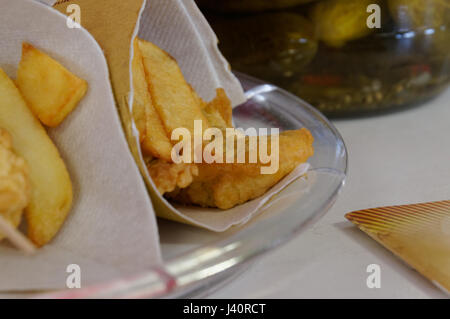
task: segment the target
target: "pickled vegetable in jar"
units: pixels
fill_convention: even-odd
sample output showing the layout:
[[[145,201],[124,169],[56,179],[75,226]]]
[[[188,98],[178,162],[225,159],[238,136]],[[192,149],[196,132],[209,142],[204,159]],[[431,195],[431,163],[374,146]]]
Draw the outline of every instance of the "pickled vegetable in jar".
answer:
[[[217,16],[212,19],[215,32],[220,40],[222,52],[229,60],[233,68],[263,79],[280,80],[284,78],[289,78],[303,70],[305,66],[309,64],[316,54],[318,48],[318,44],[314,36],[314,28],[310,21],[298,14],[283,12],[274,12],[255,15],[226,18]],[[230,32],[230,30],[240,30],[237,32]]]
[[[448,87],[450,80],[450,0],[236,0],[202,0],[197,1],[219,38],[219,46],[234,70],[246,73],[289,90],[330,116],[349,116],[397,109],[407,106],[415,105],[435,96]],[[376,20],[376,27],[369,23]]]

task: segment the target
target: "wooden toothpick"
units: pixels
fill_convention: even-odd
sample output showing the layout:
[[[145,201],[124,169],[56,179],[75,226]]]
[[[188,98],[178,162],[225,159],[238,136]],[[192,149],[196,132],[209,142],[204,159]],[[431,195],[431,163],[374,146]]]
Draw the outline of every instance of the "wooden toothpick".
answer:
[[[0,233],[6,236],[12,244],[22,251],[27,254],[32,254],[36,252],[36,246],[26,237],[19,231],[8,222],[0,214]]]

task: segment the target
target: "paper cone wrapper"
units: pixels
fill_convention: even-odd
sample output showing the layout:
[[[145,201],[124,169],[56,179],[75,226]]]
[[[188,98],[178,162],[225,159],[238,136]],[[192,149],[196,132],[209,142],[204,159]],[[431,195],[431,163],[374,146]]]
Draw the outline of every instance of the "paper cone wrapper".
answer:
[[[234,106],[244,102],[245,97],[238,81],[229,69],[229,65],[217,48],[218,40],[206,20],[193,1],[165,0],[148,0],[140,18],[138,36],[157,45],[166,51],[177,60],[186,79],[204,100],[208,101],[214,99],[216,92],[216,88],[224,88],[231,100]],[[156,212],[159,217],[200,227],[219,232],[224,231],[235,225],[240,225],[247,222],[273,196],[284,189],[290,182],[305,174],[308,166],[303,165],[279,183],[263,196],[243,205],[224,211],[217,209],[211,209],[195,207],[174,206],[159,194],[149,175],[140,152],[138,131],[134,126],[130,117],[132,106],[132,85],[128,92],[126,82],[130,79],[128,67],[120,63],[125,57],[126,53],[132,52],[132,45],[128,52],[125,43],[126,36],[118,40],[116,33],[121,34],[124,30],[109,26],[101,26],[98,17],[105,6],[112,1],[100,0],[95,1],[85,0],[74,0],[55,5],[58,10],[65,13],[68,5],[76,3],[90,12],[89,16],[84,18],[82,25],[91,31],[106,53],[110,66],[111,77],[113,88],[117,82],[116,96],[130,147],[147,185]],[[117,50],[119,41],[123,41],[124,45],[119,46],[123,50]],[[122,10],[119,6],[113,10]]]
[[[384,207],[370,209],[353,212],[345,216],[363,231],[392,252],[445,291],[450,293],[450,200],[420,204]]]

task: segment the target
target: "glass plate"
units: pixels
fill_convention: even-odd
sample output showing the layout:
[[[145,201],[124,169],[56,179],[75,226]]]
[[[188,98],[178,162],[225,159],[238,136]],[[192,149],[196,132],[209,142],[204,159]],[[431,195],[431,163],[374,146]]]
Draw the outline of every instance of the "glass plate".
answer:
[[[249,101],[233,109],[233,120],[236,127],[277,128],[281,130],[296,129],[304,127],[310,130],[315,139],[314,145],[315,154],[309,161],[312,167],[305,178],[298,179],[288,186],[281,196],[275,196],[261,210],[258,216],[244,226],[237,226],[226,232],[218,234],[194,227],[167,221],[159,220],[159,226],[164,264],[132,277],[119,279],[111,283],[74,290],[63,291],[45,297],[68,298],[154,298],[203,296],[232,279],[249,265],[254,259],[284,243],[308,227],[331,207],[344,183],[347,169],[347,153],[345,145],[340,135],[331,123],[318,111],[297,97],[275,86],[267,84],[246,75],[236,73],[245,90]]]

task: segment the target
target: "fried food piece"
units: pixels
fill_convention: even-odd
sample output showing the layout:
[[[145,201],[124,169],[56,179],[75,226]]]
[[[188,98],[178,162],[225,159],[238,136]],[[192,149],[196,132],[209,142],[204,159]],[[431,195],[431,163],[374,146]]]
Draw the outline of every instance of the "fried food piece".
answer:
[[[209,126],[208,122],[203,114],[197,97],[190,86],[186,81],[176,61],[167,53],[155,45],[147,41],[139,40],[139,45],[143,58],[143,62],[150,94],[152,98],[153,104],[163,123],[166,131],[170,138],[173,130],[180,128],[187,128],[193,137],[194,135],[194,120],[201,120],[203,129],[206,130]]]
[[[380,0],[360,0],[356,1],[340,0],[324,0],[314,4],[310,12],[310,16],[316,28],[316,33],[317,37],[328,45],[334,47],[341,47],[349,41],[361,38],[373,33],[375,29],[372,29],[367,26],[367,17],[368,19],[367,7],[371,4],[380,4]]]
[[[279,169],[273,174],[261,174],[261,169],[264,165],[260,163],[248,163],[248,154],[246,155],[247,159],[245,163],[222,164],[218,163],[208,164],[198,164],[199,173],[192,184],[188,187],[183,189],[176,189],[174,192],[167,194],[167,197],[183,204],[192,204],[207,207],[217,207],[221,209],[228,209],[252,199],[256,198],[262,195],[284,177],[300,164],[306,162],[308,158],[313,155],[313,138],[309,131],[305,129],[282,132],[279,137]],[[268,149],[270,149],[270,139],[268,139]]]
[[[198,176],[198,167],[194,164],[187,164],[183,163],[177,164],[173,163],[169,163],[163,160],[158,159],[150,162],[147,166],[150,175],[158,190],[162,194],[174,191],[176,187],[181,188],[187,187],[193,182],[194,176]]]
[[[182,163],[180,164],[170,163],[170,161],[151,158],[146,160],[150,175],[160,193],[163,194],[174,191],[173,190],[187,187],[193,182],[194,177],[198,175],[198,167],[194,164],[188,164]],[[231,121],[231,103],[223,89],[218,89],[216,98],[212,101],[208,103],[205,102],[193,91],[200,104],[202,107],[202,111],[207,119],[211,126],[223,129],[230,127],[224,118],[227,118],[230,123]]]
[[[171,153],[172,145],[166,132],[162,122],[155,108],[149,91],[143,63],[143,59],[137,38],[134,41],[134,56],[132,62],[132,68],[134,92],[133,113],[134,120],[139,131],[141,146],[144,154],[161,158],[167,161],[171,161]]]
[[[150,99],[151,99],[148,89],[147,82],[145,76],[145,72],[143,67],[142,56],[138,44],[137,39],[135,39],[133,43],[133,49],[134,53],[132,61],[132,77],[134,93],[133,98],[132,113],[134,122],[139,132],[139,139],[141,143],[145,139],[147,131],[146,122],[147,122],[146,113],[146,107],[151,103]]]
[[[207,106],[207,102],[204,101],[197,93],[192,87],[193,86],[189,85],[191,89],[193,95],[196,100],[197,104],[199,105],[202,110]]]
[[[231,102],[226,95],[225,91],[221,88],[216,89],[216,97],[210,102],[205,104],[205,106],[202,110],[208,121],[211,127],[223,129],[228,127],[229,128],[233,128],[232,121],[232,109]]]
[[[0,128],[0,215],[13,226],[17,228],[21,221],[23,211],[28,204],[30,199],[30,186],[28,176],[28,168],[25,161],[14,153],[12,149],[12,143],[11,138],[5,130]],[[4,237],[0,232],[0,242]]]
[[[59,125],[76,106],[85,94],[87,90],[87,82],[74,75],[52,58],[27,43],[23,43],[22,48],[22,56],[18,70],[16,83],[22,95],[36,117],[44,124],[51,127]]]
[[[271,187],[300,164],[306,161],[313,153],[313,139],[309,131],[303,129],[298,131],[284,132],[279,137],[279,156],[275,156],[277,160],[277,169],[273,173],[263,174],[264,169],[272,165],[261,162],[251,163],[250,156],[256,153],[250,152],[253,139],[249,137],[239,140],[244,142],[245,162],[241,164],[235,160],[236,164],[204,163],[195,164],[191,163],[176,164],[166,160],[155,154],[146,160],[147,169],[160,194],[181,203],[228,209],[262,195]],[[232,113],[231,104],[223,89],[218,89],[216,99],[206,104],[186,81],[176,61],[165,52],[151,43],[139,40],[139,48],[142,54],[145,74],[151,99],[157,114],[160,118],[169,137],[175,129],[186,128],[194,137],[194,120],[202,120],[203,132],[208,128],[217,128],[223,132],[232,127]],[[225,160],[228,154],[226,138],[224,139],[223,156]],[[238,147],[236,142],[234,152],[237,158]],[[269,137],[267,146],[271,151],[271,141]],[[215,157],[217,151],[213,149],[210,155]],[[258,145],[262,137],[256,137]],[[269,158],[273,160],[272,154],[267,154]]]
[[[31,188],[31,195],[30,202],[26,209],[26,219],[28,223],[28,236],[36,245],[41,246],[47,243],[54,237],[61,227],[71,207],[73,194],[71,181],[65,165],[57,149],[41,124],[34,116],[22,98],[18,89],[1,68],[0,71],[0,126],[8,131],[11,136],[16,154],[23,158],[28,165]]]
[[[171,160],[162,159],[162,161],[160,156],[156,155],[152,157],[145,156],[145,160],[151,177],[160,193],[163,194],[174,191],[175,189],[188,187],[193,181],[194,177],[198,175],[198,167],[193,164],[187,164],[183,163],[179,164],[171,163]],[[218,89],[216,98],[212,101],[207,103],[202,100],[192,88],[193,93],[198,102],[207,120],[212,126],[224,129],[229,126],[224,119],[225,116],[231,123],[231,103],[223,89]]]

